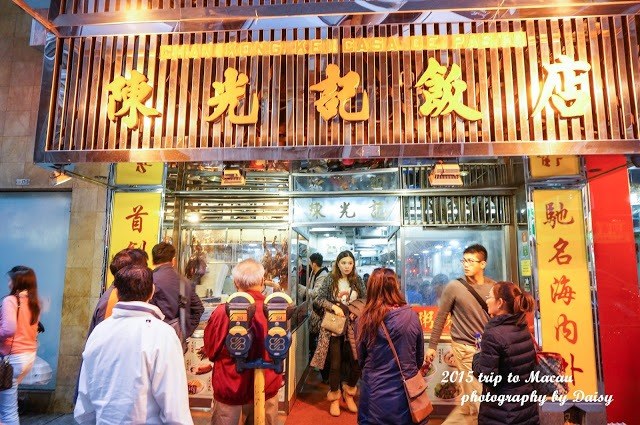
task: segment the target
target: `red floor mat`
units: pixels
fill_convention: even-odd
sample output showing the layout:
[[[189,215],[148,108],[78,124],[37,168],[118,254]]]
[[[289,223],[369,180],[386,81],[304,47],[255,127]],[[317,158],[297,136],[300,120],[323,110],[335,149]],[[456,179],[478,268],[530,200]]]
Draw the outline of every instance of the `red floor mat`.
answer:
[[[324,424],[339,425],[343,424],[354,425],[357,423],[357,414],[349,412],[343,402],[341,402],[341,415],[338,417],[334,417],[329,414],[329,401],[326,400],[326,395],[329,390],[329,386],[322,383],[319,373],[311,369],[305,383],[300,392],[296,401],[288,415],[286,420],[285,425],[317,425]]]

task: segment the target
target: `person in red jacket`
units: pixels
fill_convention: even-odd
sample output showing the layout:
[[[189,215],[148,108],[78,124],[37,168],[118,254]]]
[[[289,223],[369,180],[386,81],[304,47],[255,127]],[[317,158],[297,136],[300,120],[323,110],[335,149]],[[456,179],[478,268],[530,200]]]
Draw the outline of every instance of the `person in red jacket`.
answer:
[[[233,425],[253,423],[254,372],[251,368],[241,373],[237,373],[235,360],[231,357],[225,345],[225,340],[229,327],[229,319],[225,310],[225,304],[220,304],[211,316],[205,329],[204,340],[204,352],[214,365],[211,379],[213,388],[212,425]],[[247,361],[259,359],[270,360],[264,346],[264,341],[267,330],[267,321],[263,311],[264,295],[264,266],[252,259],[247,259],[236,265],[232,272],[234,284],[238,291],[250,294],[255,301],[255,314],[250,327],[254,337]],[[282,375],[268,369],[265,372],[265,419],[267,425],[277,425],[278,403],[277,393],[282,384]]]

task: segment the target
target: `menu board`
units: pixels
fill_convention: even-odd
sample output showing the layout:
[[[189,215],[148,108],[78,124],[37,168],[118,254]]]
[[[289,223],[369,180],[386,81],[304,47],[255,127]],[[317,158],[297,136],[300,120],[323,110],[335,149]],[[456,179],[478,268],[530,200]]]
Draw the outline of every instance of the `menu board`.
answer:
[[[441,343],[437,345],[436,356],[425,378],[427,385],[427,392],[431,401],[435,405],[449,405],[453,406],[459,404],[462,393],[462,388],[460,384],[451,379],[451,372],[457,371],[454,361],[450,343]]]
[[[184,357],[187,378],[188,390],[191,405],[201,405],[196,401],[203,401],[205,406],[210,406],[213,395],[213,391],[211,381],[213,365],[202,352],[204,341],[202,337],[194,336],[203,331],[196,331],[193,336],[187,340],[187,351]]]

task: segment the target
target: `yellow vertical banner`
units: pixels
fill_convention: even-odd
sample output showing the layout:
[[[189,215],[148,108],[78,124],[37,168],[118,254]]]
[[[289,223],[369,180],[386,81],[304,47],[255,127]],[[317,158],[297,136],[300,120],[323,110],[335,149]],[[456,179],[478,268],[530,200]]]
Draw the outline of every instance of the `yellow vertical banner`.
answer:
[[[143,162],[141,163],[116,163],[115,182],[116,185],[160,185],[163,183],[164,169],[164,163],[149,163]]]
[[[593,395],[597,389],[597,374],[596,369],[591,296],[583,212],[582,194],[580,190],[533,190],[537,257],[538,283],[543,350],[562,354],[568,364],[566,374],[572,377],[573,381],[569,386],[569,399],[579,398],[579,391]]]
[[[529,157],[529,169],[532,178],[538,178],[558,176],[572,176],[580,174],[580,162],[578,156],[557,156],[544,155],[540,156],[533,156]]]
[[[159,239],[161,222],[161,206],[162,194],[158,192],[115,192],[113,202],[111,232],[109,247],[109,262],[116,253],[125,248],[140,248],[146,251],[151,259],[151,250]],[[109,283],[114,277],[110,275]]]

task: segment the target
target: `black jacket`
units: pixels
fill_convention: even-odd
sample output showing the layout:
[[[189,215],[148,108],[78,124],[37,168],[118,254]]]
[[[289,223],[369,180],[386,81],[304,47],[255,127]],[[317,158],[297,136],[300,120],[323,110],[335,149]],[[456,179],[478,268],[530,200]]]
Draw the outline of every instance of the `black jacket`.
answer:
[[[494,317],[488,322],[482,335],[481,350],[473,358],[472,368],[476,378],[481,373],[485,375],[502,375],[502,381],[495,386],[490,382],[483,382],[483,394],[502,395],[530,395],[533,391],[531,384],[526,382],[535,366],[536,355],[534,346],[526,324],[516,325],[518,316],[508,314]],[[478,425],[539,425],[538,405],[535,401],[522,404],[518,402],[506,402],[500,406],[497,401],[484,401],[480,406]],[[513,376],[518,375],[521,379],[516,383],[510,383],[507,378],[509,374]]]

